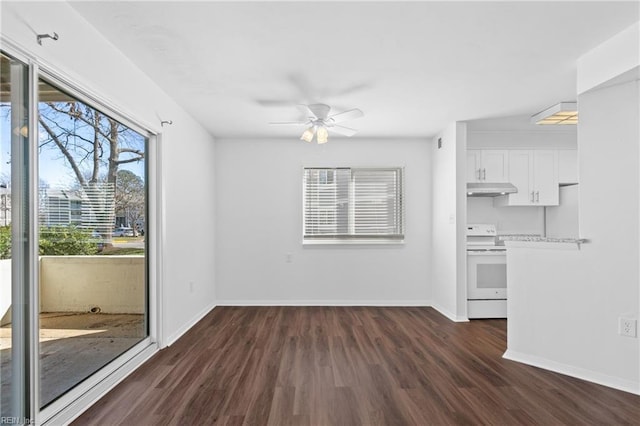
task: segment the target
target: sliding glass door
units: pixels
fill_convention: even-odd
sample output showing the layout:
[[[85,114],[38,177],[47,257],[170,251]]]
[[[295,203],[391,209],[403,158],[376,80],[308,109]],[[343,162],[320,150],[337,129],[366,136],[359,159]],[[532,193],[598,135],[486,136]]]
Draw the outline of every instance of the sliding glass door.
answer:
[[[48,80],[39,79],[38,125],[39,129],[38,208],[40,270],[39,276],[40,405],[44,408],[148,336],[147,317],[146,242],[145,236],[147,203],[146,178],[146,157],[147,137]]]
[[[113,371],[151,344],[150,333],[148,240],[153,237],[149,221],[149,153],[153,138],[152,134],[47,73],[38,78],[38,68],[1,53],[0,125],[0,413],[1,423],[24,424],[34,421],[41,411],[53,415],[105,378],[104,371]]]

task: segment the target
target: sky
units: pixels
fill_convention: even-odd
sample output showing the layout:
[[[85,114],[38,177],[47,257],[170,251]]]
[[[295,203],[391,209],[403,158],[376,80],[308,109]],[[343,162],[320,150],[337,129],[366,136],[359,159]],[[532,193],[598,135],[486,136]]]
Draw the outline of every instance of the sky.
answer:
[[[63,188],[67,188],[74,185],[77,180],[71,168],[66,161],[61,155],[60,151],[53,147],[42,149],[39,155],[39,180],[47,183],[50,187]],[[10,116],[7,112],[7,108],[2,108],[0,115],[0,181],[4,180],[4,176],[10,176],[11,130]],[[144,179],[144,161],[140,161],[121,165],[119,169],[125,169],[130,171]],[[143,148],[143,138],[141,135],[136,142],[140,148]],[[46,133],[42,130],[39,135],[40,139],[46,138]],[[101,169],[106,171],[106,167],[101,167]]]

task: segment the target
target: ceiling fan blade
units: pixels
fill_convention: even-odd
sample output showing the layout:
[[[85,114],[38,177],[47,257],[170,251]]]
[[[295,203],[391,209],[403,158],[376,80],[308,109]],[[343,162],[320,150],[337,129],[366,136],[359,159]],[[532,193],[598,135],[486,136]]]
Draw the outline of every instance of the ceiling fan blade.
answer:
[[[304,125],[308,123],[305,121],[292,121],[290,122],[270,122],[267,124],[274,125]]]
[[[337,125],[332,125],[334,126],[329,126],[327,127],[329,131],[337,133],[346,136],[350,137],[357,133],[358,130],[351,128],[343,126]]]
[[[344,96],[356,92],[370,88],[372,86],[368,83],[360,83],[362,84],[357,84],[337,90],[332,94],[335,96]]]
[[[256,99],[256,101],[259,105],[269,107],[290,107],[290,106],[295,104],[295,101],[287,100],[279,99],[281,100],[275,99]]]
[[[293,73],[289,74],[287,78],[289,82],[295,89],[300,97],[306,101],[310,101],[312,97],[314,91],[313,86],[308,77],[301,73]]]
[[[353,120],[361,117],[365,114],[359,109],[352,109],[330,116],[329,119],[336,123]]]

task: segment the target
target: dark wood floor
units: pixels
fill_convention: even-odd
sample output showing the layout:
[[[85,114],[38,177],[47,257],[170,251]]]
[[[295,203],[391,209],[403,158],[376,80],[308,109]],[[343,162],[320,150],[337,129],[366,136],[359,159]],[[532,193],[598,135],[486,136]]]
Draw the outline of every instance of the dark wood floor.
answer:
[[[217,307],[174,345],[159,353],[76,420],[75,425],[95,424],[100,425],[206,425],[215,424],[238,425],[423,425],[472,424],[607,425],[640,424],[640,397],[500,358],[506,347],[506,320],[486,320],[454,324],[431,308],[318,307]]]

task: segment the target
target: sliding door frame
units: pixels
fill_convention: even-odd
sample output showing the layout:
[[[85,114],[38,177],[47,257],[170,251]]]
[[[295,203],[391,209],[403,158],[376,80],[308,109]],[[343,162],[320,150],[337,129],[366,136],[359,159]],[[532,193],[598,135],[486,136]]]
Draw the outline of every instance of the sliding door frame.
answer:
[[[32,106],[37,100],[37,94],[32,88],[37,85],[38,65],[20,53],[3,50],[4,53],[21,64],[11,64],[11,126],[12,130],[11,143],[11,178],[12,182],[11,233],[12,252],[11,261],[11,339],[12,355],[11,414],[9,418],[17,422],[25,422],[36,419],[38,408],[38,358],[33,356],[38,347],[39,300],[38,289],[39,272],[38,263],[38,239],[37,210],[33,207],[38,205],[37,194],[37,171],[38,167],[37,132],[32,130],[37,123]],[[26,137],[21,130],[26,123]]]
[[[28,199],[29,205],[28,258],[20,260],[29,262],[28,299],[26,305],[30,324],[21,332],[28,340],[27,353],[21,355],[21,359],[29,361],[24,373],[28,375],[22,391],[25,416],[38,424],[57,424],[70,422],[148,359],[162,347],[163,311],[162,282],[164,275],[162,258],[165,246],[163,190],[162,179],[162,139],[160,131],[138,119],[103,96],[99,96],[75,83],[73,79],[30,55],[18,46],[0,37],[0,46],[6,54],[24,63],[29,68],[29,178]],[[40,77],[83,102],[95,108],[146,137],[146,178],[147,214],[145,226],[146,255],[146,307],[148,336],[40,411],[39,390],[39,315],[38,218],[38,82]]]

